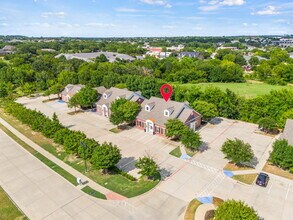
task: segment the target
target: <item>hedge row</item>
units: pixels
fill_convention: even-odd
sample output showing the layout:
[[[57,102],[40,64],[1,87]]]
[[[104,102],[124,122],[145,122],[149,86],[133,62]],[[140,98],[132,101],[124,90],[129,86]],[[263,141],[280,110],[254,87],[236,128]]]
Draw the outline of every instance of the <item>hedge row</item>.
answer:
[[[111,143],[105,143],[101,144],[93,139],[87,138],[83,132],[70,130],[62,125],[59,121],[55,113],[51,119],[38,111],[25,108],[23,105],[10,101],[5,104],[4,108],[6,112],[14,116],[20,121],[25,124],[29,126],[33,131],[40,132],[45,136],[54,140],[54,142],[60,145],[63,145],[65,152],[69,154],[74,154],[80,157],[80,158],[89,160],[96,168],[103,169],[111,168],[115,167],[115,165],[121,158],[120,150],[116,146]],[[133,181],[136,179],[128,174],[126,174],[117,168],[118,171],[115,173],[118,173]],[[82,144],[86,145],[85,149]]]

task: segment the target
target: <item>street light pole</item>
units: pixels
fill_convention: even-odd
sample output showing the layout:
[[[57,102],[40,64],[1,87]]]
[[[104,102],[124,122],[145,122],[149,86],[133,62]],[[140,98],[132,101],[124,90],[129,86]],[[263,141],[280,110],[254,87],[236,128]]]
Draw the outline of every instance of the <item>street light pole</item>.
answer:
[[[82,145],[84,153],[84,160],[85,168],[85,172],[87,172],[87,168],[86,157],[86,147],[87,147],[85,143],[81,141],[80,144]]]

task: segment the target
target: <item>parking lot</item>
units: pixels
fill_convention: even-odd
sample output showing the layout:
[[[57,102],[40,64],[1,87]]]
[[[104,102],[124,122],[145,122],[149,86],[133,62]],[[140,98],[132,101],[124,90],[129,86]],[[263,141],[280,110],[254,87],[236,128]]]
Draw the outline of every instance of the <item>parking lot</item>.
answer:
[[[208,149],[201,153],[196,155],[196,159],[201,162],[206,163],[211,166],[216,168],[221,169],[226,165],[228,161],[224,159],[224,155],[220,149],[224,142],[228,139],[233,139],[237,138],[245,142],[250,144],[258,162],[263,158],[264,154],[268,147],[273,143],[274,137],[269,136],[259,133],[257,125],[249,123],[238,121],[220,118],[215,121],[215,124],[209,124],[200,130],[200,133],[203,141],[206,145]]]
[[[238,183],[234,180],[223,175],[222,170],[228,161],[224,157],[220,149],[225,140],[237,138],[250,143],[258,161],[267,159],[265,153],[275,138],[258,133],[257,125],[228,119],[219,119],[213,124],[208,124],[199,131],[206,147],[204,151],[197,154],[191,159],[197,163],[189,163],[168,154],[180,143],[172,142],[165,138],[157,136],[153,136],[141,130],[134,128],[116,134],[109,131],[110,129],[115,127],[107,119],[97,115],[93,112],[87,112],[74,115],[66,114],[73,110],[68,109],[65,103],[53,102],[42,103],[41,98],[32,100],[18,100],[29,108],[39,110],[49,116],[56,112],[60,120],[63,124],[71,129],[84,131],[88,137],[94,138],[100,142],[111,142],[117,145],[121,150],[123,157],[118,165],[122,169],[134,175],[137,175],[134,165],[135,160],[144,155],[149,154],[153,156],[164,171],[164,179],[154,191],[158,195],[162,195],[162,204],[168,196],[176,201],[188,202],[194,198],[204,196],[216,196],[225,199],[231,198],[236,199],[243,200],[255,208],[264,219],[288,219],[288,216],[293,216],[293,190],[292,181],[281,179],[272,175],[268,186],[264,188],[254,185],[250,186]],[[152,201],[148,196],[153,196],[153,194],[148,194],[139,199],[143,201]]]

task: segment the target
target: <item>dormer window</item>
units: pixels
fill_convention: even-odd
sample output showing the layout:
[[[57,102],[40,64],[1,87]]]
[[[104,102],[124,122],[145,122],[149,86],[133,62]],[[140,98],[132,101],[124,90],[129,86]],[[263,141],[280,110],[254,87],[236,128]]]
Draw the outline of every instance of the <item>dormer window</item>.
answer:
[[[113,93],[110,91],[109,92],[105,92],[103,95],[103,98],[106,99],[109,97],[111,97],[109,96]]]
[[[149,105],[146,105],[145,108],[146,111],[150,112],[151,109]]]
[[[169,117],[170,115],[170,114],[169,110],[164,110],[164,116]]]

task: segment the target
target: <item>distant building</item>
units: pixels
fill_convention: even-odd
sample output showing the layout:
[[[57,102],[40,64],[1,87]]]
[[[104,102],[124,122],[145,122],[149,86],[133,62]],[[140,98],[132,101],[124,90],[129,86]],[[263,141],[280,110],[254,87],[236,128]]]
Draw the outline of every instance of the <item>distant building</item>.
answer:
[[[68,84],[61,93],[61,97],[62,101],[67,102],[69,102],[70,99],[83,88],[86,86],[79,84],[76,85]]]
[[[281,135],[280,139],[284,139],[287,140],[289,145],[293,146],[293,119],[288,119],[286,122],[286,124],[282,135]]]
[[[117,59],[129,61],[134,61],[135,59],[135,58],[126,54],[123,54],[111,52],[93,52],[91,53],[83,53],[67,54],[63,54],[63,53],[56,56],[55,57],[55,58],[59,58],[62,56],[64,56],[67,60],[74,59],[74,58],[77,59],[83,60],[87,62],[94,62],[94,59],[98,57],[103,54],[104,55],[105,55],[109,62],[113,63],[113,62],[117,61]]]
[[[272,44],[278,46],[282,48],[293,47],[293,39],[289,39],[283,38],[278,41],[272,41]]]
[[[166,49],[170,51],[180,52],[180,51],[184,49],[186,47],[184,45],[180,44],[181,45],[168,47]]]
[[[13,46],[8,45],[4,46],[1,50],[0,48],[0,55],[5,55],[14,53],[15,49],[15,47]]]
[[[195,58],[202,59],[204,58],[202,54],[199,52],[181,52],[180,54],[179,52],[178,58],[182,59],[184,57]]]
[[[237,51],[239,49],[236,47],[230,47],[220,46],[222,47],[218,47],[217,50],[228,49],[233,51]]]
[[[56,50],[49,48],[44,48],[42,49],[41,50],[41,51],[48,52],[56,52]]]

